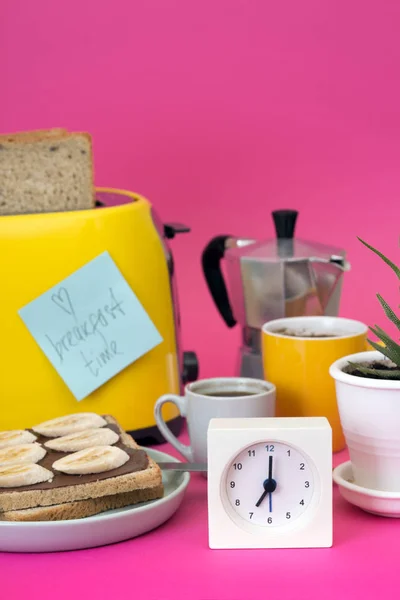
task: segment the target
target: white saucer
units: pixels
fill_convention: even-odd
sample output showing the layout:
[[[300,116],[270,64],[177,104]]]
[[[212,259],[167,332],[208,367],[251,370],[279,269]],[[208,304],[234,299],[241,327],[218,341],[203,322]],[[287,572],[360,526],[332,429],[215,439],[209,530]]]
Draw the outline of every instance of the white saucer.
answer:
[[[178,509],[182,501],[190,479],[189,472],[163,471],[164,498],[109,511],[94,516],[66,521],[22,522],[0,522],[0,552],[48,552],[72,550],[101,546],[133,538],[155,529],[169,519]],[[156,461],[167,461],[182,462],[169,455],[153,449],[145,448],[149,455]]]
[[[400,518],[400,493],[392,492],[386,492],[362,487],[354,483],[351,461],[347,461],[337,466],[333,471],[333,479],[339,487],[340,495],[350,503],[362,509],[367,512],[384,517]]]

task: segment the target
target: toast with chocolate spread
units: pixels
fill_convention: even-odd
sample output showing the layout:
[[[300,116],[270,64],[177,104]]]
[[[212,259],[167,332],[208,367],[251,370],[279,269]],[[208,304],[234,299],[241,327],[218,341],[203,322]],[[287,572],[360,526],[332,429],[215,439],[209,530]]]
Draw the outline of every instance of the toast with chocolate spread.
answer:
[[[107,415],[101,416],[94,413],[78,413],[45,422],[28,430],[0,432],[0,520],[53,520],[79,518],[107,510],[162,497],[163,490],[161,469],[151,458],[120,426],[114,417]]]

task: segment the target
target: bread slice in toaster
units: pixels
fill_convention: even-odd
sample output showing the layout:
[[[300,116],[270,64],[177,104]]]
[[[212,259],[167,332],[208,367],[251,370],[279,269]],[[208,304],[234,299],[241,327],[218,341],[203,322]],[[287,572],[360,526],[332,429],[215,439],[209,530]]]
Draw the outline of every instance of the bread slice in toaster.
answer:
[[[72,458],[78,453],[64,452],[49,448],[45,445],[56,437],[46,437],[37,433],[36,428],[29,430],[31,437],[35,436],[34,443],[40,448],[46,449],[46,455],[35,464],[44,469],[53,479],[38,483],[16,487],[4,487],[0,487],[0,512],[19,511],[41,507],[54,507],[48,514],[62,514],[62,507],[55,506],[86,501],[86,508],[81,504],[63,508],[70,514],[93,514],[106,506],[121,507],[125,501],[140,501],[163,496],[162,474],[160,468],[144,449],[139,448],[134,439],[124,431],[115,418],[110,415],[103,415],[104,427],[117,434],[118,440],[112,446],[118,452],[128,455],[125,463],[115,468],[101,472],[81,474],[67,474],[56,470],[53,466],[55,462],[66,457]],[[0,518],[11,520],[12,515],[5,514]],[[0,465],[0,482],[3,469]],[[122,496],[130,493],[132,496]]]
[[[73,211],[93,208],[95,204],[94,174],[92,140],[88,133],[80,132],[69,132],[56,129],[0,135],[0,215],[8,215]]]

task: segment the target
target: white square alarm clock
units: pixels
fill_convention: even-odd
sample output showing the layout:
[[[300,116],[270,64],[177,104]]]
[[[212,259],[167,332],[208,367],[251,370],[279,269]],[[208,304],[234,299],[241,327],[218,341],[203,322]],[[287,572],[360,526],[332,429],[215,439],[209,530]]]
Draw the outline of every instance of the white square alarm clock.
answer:
[[[209,548],[216,549],[331,547],[333,542],[332,487],[332,429],[327,419],[322,417],[275,418],[215,418],[210,421],[208,431],[208,520]]]

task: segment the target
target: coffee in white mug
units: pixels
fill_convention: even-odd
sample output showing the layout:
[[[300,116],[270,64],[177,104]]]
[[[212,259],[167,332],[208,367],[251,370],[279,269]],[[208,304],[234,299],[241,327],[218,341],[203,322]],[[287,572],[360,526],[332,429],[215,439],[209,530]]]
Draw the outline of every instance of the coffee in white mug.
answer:
[[[208,425],[211,418],[266,417],[275,417],[276,388],[272,383],[259,379],[235,377],[202,379],[186,385],[184,397],[171,394],[162,395],[156,402],[154,412],[157,426],[167,441],[186,459],[190,462],[207,463],[207,435]],[[175,403],[183,417],[186,417],[190,441],[190,445],[186,445],[176,438],[165,423],[161,413],[163,405],[168,402]]]

